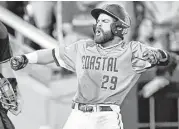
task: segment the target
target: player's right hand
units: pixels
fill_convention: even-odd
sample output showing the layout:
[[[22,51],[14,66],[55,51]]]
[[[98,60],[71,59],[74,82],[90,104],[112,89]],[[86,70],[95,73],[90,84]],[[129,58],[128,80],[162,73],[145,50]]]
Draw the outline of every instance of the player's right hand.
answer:
[[[16,56],[11,58],[10,61],[11,68],[16,71],[24,68],[24,66],[25,68],[28,63],[28,60],[26,56],[24,55],[19,55],[21,56]]]

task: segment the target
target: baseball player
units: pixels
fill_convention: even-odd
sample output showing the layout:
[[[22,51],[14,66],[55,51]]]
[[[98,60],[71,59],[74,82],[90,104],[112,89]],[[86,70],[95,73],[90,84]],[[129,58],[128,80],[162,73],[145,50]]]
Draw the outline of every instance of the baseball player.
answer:
[[[94,26],[94,40],[80,40],[68,46],[66,46],[61,42],[59,48],[39,50],[34,52],[23,55],[12,57],[10,62],[12,69],[19,70],[25,67],[28,63],[35,64],[47,64],[52,62],[56,62],[57,66],[60,66],[70,70],[76,72],[78,83],[78,88],[72,103],[72,111],[63,129],[123,129],[123,124],[120,111],[121,104],[131,88],[135,85],[141,74],[148,69],[157,65],[166,65],[170,62],[177,59],[176,56],[169,53],[163,50],[153,48],[141,43],[137,41],[126,42],[123,40],[125,35],[130,27],[130,18],[124,9],[124,8],[116,4],[109,4],[111,5],[106,5],[102,8],[96,8],[91,11],[92,16],[96,19],[96,23]]]
[[[13,124],[9,118],[7,114],[8,112],[9,111],[15,115],[19,114],[20,112],[19,104],[17,99],[18,99],[19,92],[17,88],[17,81],[14,75],[12,70],[9,65],[9,61],[12,56],[12,53],[11,48],[9,42],[8,33],[6,28],[0,21],[0,67],[2,67],[6,69],[9,69],[9,73],[5,73],[1,71],[0,72],[0,129],[15,129],[14,125]],[[6,78],[7,76],[9,78]],[[4,77],[5,75],[6,77]]]

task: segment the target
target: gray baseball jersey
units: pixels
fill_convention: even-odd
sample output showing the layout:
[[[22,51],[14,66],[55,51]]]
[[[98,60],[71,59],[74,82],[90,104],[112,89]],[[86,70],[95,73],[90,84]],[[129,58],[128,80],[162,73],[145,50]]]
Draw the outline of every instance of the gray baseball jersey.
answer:
[[[123,41],[115,45],[105,48],[101,46],[96,44],[93,40],[80,40],[69,46],[67,46],[63,49],[55,48],[53,51],[54,59],[57,64],[63,67],[72,71],[76,72],[78,81],[78,88],[76,93],[73,99],[75,102],[91,104],[115,104],[120,105],[131,88],[135,85],[141,74],[141,73],[151,66],[149,62],[142,60],[142,54],[147,50],[152,48],[141,43],[136,41],[132,41],[128,43],[126,43]]]

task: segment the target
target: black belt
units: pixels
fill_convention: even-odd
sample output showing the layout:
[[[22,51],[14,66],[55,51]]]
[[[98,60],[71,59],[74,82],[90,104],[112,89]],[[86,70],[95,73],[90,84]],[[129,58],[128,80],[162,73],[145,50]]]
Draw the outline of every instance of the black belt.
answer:
[[[86,104],[78,103],[73,102],[72,105],[72,109],[77,109],[84,112],[93,112],[97,111],[95,112],[100,111],[98,112],[103,111],[113,111],[111,107],[106,105],[107,106],[103,105],[90,105]]]

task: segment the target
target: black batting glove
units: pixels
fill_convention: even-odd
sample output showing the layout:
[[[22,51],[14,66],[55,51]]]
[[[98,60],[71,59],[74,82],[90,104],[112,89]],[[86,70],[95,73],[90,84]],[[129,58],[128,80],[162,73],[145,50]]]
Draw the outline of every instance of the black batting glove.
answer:
[[[27,66],[28,62],[28,60],[26,56],[24,55],[20,55],[22,56],[16,56],[11,58],[10,61],[11,68],[15,71],[22,69]]]

